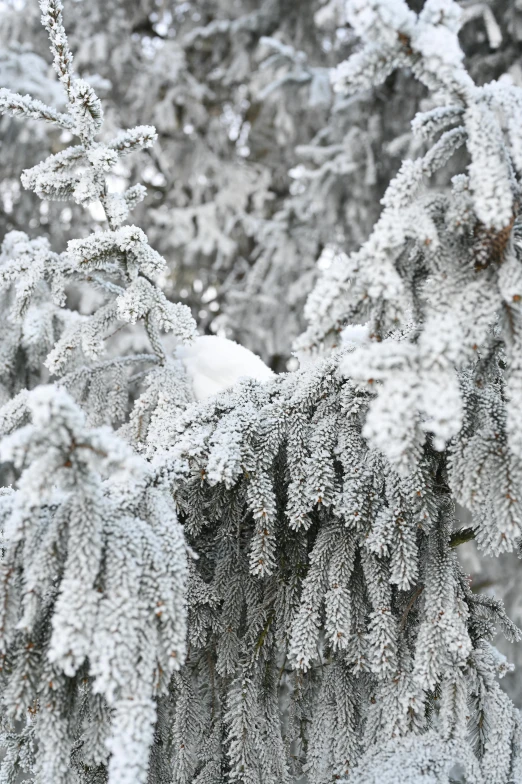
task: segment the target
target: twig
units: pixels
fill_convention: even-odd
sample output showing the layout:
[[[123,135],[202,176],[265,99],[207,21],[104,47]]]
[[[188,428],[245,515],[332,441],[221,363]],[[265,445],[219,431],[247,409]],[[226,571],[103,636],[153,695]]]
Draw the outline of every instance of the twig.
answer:
[[[412,596],[403,614],[400,625],[400,631],[402,631],[405,627],[408,615],[416,601],[424,590],[424,585],[419,585]]]

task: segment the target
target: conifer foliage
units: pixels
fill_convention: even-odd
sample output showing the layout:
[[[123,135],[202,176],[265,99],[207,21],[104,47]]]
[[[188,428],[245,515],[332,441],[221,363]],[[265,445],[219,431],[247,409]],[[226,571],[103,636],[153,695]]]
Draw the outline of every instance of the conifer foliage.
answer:
[[[191,340],[196,329],[187,306],[170,303],[153,281],[166,262],[148,245],[145,233],[135,226],[121,226],[146,190],[139,184],[120,194],[109,193],[105,177],[121,157],[152,144],[156,135],[153,127],[136,127],[103,144],[94,140],[102,125],[102,107],[92,88],[74,75],[59,0],[41,0],[42,22],[49,36],[54,67],[68,97],[67,114],[58,113],[29,97],[2,90],[0,100],[3,111],[55,123],[78,137],[79,141],[22,174],[22,183],[43,199],[72,200],[84,205],[99,199],[105,210],[109,229],[69,243],[66,253],[53,253],[45,239],[30,240],[23,232],[10,232],[3,242],[0,269],[0,288],[8,321],[2,328],[1,394],[6,403],[0,416],[4,438],[0,458],[18,477],[16,491],[4,491],[0,505],[3,531],[1,653],[5,756],[2,773],[5,781],[17,781],[21,770],[42,783],[95,780],[108,765],[109,782],[146,782],[159,694],[168,693],[171,673],[179,670],[186,652],[186,619],[187,549],[171,498],[147,462],[109,427],[125,420],[133,385],[131,371],[141,378],[157,368],[169,373],[159,330],[172,330],[181,340]],[[144,323],[152,353],[116,355],[110,343],[112,333],[138,321]],[[66,292],[92,284],[103,293],[102,303],[88,316],[65,308]],[[46,386],[50,374],[58,381]]]
[[[424,154],[403,164],[384,195],[382,213],[368,241],[355,253],[334,257],[307,301],[308,328],[296,344],[302,368],[262,383],[245,379],[226,392],[194,403],[180,363],[167,357],[159,331],[168,330],[190,342],[195,328],[187,309],[168,301],[154,281],[165,263],[138,227],[122,225],[144,190],[135,185],[121,195],[108,193],[105,176],[122,156],[154,143],[154,129],[140,126],[104,143],[97,141],[103,111],[91,87],[75,77],[58,0],[40,0],[56,70],[68,96],[67,115],[5,90],[0,95],[3,111],[59,124],[80,141],[23,174],[23,184],[42,198],[103,203],[109,228],[71,242],[61,255],[19,232],[7,235],[0,260],[0,283],[13,327],[2,339],[1,458],[17,482],[0,497],[4,540],[0,637],[4,756],[1,780],[13,783],[21,773],[38,784],[76,782],[142,784],[329,782],[508,784],[522,780],[522,717],[497,682],[511,667],[492,643],[497,628],[513,643],[522,637],[497,598],[473,592],[458,560],[458,545],[474,537],[485,557],[521,548],[522,439],[519,413],[522,402],[522,259],[520,255],[520,201],[522,92],[504,82],[476,85],[465,70],[457,36],[460,8],[451,0],[428,0],[418,15],[402,0],[348,0],[345,17],[362,41],[361,48],[331,74],[334,88],[343,94],[380,85],[397,68],[408,68],[430,93],[431,108],[415,117],[412,130],[423,140]],[[90,316],[66,309],[66,293],[93,285],[104,296]],[[428,186],[459,149],[464,166],[446,190]],[[143,322],[152,353],[129,353],[135,323]],[[471,527],[458,530],[456,503],[471,512]],[[114,343],[112,335],[127,328],[129,340]],[[349,324],[357,340],[342,342]]]

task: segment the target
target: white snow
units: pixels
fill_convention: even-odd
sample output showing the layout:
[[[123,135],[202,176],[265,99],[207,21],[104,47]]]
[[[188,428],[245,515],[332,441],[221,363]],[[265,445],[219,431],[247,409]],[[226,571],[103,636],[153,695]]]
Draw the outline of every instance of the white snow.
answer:
[[[192,381],[194,394],[197,400],[202,400],[232,386],[241,378],[247,377],[262,381],[266,381],[275,377],[273,371],[255,354],[248,349],[232,340],[216,336],[199,336],[189,345],[181,345],[176,348],[175,354],[177,358],[183,361],[187,372]]]
[[[361,325],[359,324],[350,324],[341,331],[340,335],[343,346],[353,347],[356,346],[363,345],[369,342],[370,338],[369,328],[368,324]]]

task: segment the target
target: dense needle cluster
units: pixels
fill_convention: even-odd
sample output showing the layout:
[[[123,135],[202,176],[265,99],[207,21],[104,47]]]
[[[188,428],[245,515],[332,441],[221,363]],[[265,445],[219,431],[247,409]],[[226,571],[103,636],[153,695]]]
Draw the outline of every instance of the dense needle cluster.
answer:
[[[522,717],[497,682],[511,667],[492,644],[497,627],[513,643],[522,638],[497,598],[473,592],[458,560],[458,545],[474,537],[485,556],[516,550],[521,542],[522,438],[518,416],[522,399],[522,265],[519,228],[522,92],[505,82],[477,86],[463,67],[458,39],[459,7],[451,0],[428,0],[418,16],[401,0],[350,0],[345,17],[364,45],[332,74],[333,88],[342,94],[381,84],[396,68],[408,68],[429,92],[433,106],[415,117],[412,130],[423,140],[424,153],[403,163],[382,200],[383,210],[369,239],[356,253],[335,255],[307,301],[308,328],[296,345],[302,368],[263,383],[246,380],[204,402],[193,402],[181,363],[168,357],[159,332],[168,329],[190,342],[195,329],[187,309],[168,300],[154,281],[165,263],[138,227],[122,225],[144,190],[135,185],[121,195],[108,193],[105,177],[121,156],[154,143],[154,129],[140,126],[106,142],[96,141],[103,113],[93,88],[75,77],[58,0],[41,0],[42,20],[49,34],[55,66],[68,97],[67,115],[5,90],[0,95],[3,110],[57,123],[80,140],[23,174],[23,184],[42,198],[102,203],[109,228],[71,242],[62,255],[19,232],[7,235],[0,259],[0,286],[14,326],[2,339],[2,457],[7,477],[17,482],[0,496],[4,535],[1,627],[4,781],[14,782],[22,769],[37,783],[182,784],[330,782],[509,784],[522,779]],[[435,191],[427,184],[465,147],[464,165],[448,189]],[[67,310],[65,294],[89,286],[101,293],[90,313]],[[132,352],[138,321],[143,324],[152,353]],[[468,508],[472,526],[459,531],[455,504]]]

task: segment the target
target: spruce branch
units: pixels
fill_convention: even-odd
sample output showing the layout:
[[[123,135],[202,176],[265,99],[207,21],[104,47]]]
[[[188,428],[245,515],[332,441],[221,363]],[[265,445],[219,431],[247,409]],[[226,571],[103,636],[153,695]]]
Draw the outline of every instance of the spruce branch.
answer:
[[[73,130],[75,125],[74,119],[70,116],[59,112],[53,109],[37,99],[35,99],[28,95],[23,96],[13,92],[5,88],[0,88],[0,112],[8,114],[12,116],[21,116],[33,119],[41,120],[55,124],[67,130]]]
[[[53,57],[53,66],[57,74],[60,81],[64,85],[69,101],[73,102],[73,94],[72,89],[74,78],[72,70],[73,57],[68,45],[68,41],[63,22],[63,6],[60,0],[40,0],[41,18],[41,22],[48,34],[51,46],[50,47]]]

